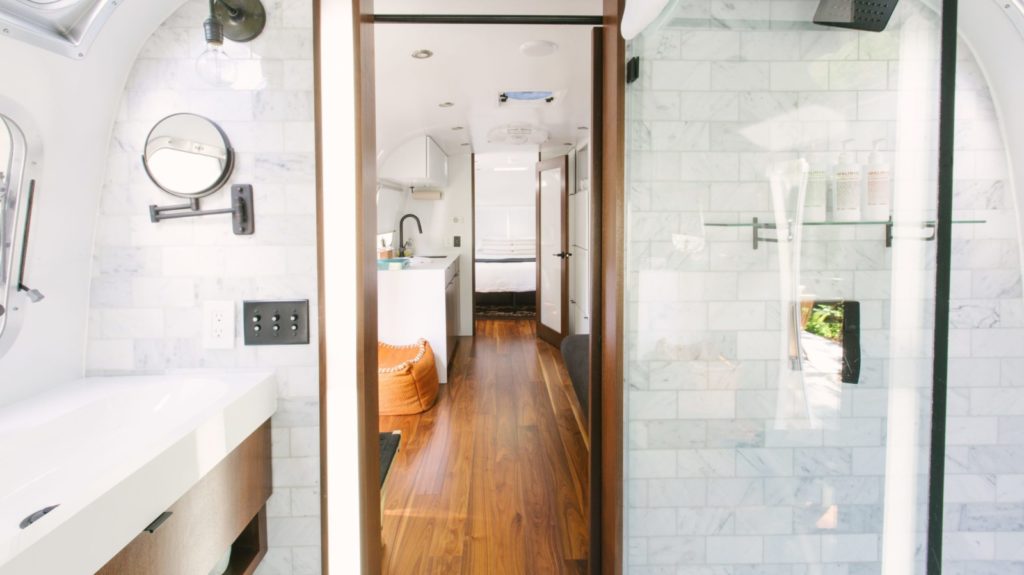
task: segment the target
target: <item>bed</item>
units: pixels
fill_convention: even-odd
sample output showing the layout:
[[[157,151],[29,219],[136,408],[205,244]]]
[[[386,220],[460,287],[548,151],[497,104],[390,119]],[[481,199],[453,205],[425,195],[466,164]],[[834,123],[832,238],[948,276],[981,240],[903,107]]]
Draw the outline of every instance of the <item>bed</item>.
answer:
[[[482,238],[478,243],[475,260],[476,303],[479,312],[483,308],[507,308],[511,312],[527,312],[535,308],[536,278],[536,241],[532,238],[492,238]]]

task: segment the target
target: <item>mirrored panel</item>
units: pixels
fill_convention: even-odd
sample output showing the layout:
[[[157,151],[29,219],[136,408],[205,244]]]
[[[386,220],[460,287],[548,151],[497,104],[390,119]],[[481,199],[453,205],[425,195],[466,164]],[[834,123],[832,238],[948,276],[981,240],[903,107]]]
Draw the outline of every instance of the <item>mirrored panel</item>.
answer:
[[[233,169],[234,154],[226,135],[217,124],[204,117],[188,113],[170,115],[156,124],[147,138],[143,160],[147,173],[152,181],[163,190],[175,196],[186,198],[197,198],[206,196],[216,191],[226,183]]]

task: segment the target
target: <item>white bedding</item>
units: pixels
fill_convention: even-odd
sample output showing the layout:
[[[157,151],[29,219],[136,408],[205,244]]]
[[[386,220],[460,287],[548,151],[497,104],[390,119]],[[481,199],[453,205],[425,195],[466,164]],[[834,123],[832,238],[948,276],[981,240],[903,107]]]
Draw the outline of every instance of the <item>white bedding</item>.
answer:
[[[476,291],[480,293],[513,292],[531,292],[536,291],[536,265],[535,261],[523,262],[519,261],[505,262],[486,262],[477,261],[475,265],[475,273]],[[480,255],[480,259],[496,259]]]

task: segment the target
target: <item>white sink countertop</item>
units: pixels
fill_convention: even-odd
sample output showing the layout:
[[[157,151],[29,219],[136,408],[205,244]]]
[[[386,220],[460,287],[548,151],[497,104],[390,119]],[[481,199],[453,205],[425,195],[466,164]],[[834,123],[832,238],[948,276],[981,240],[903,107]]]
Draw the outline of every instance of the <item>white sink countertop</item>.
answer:
[[[445,270],[457,260],[459,254],[452,254],[442,257],[435,257],[414,256],[410,258],[409,264],[405,269],[381,270],[378,271],[385,273],[416,271],[430,271]]]

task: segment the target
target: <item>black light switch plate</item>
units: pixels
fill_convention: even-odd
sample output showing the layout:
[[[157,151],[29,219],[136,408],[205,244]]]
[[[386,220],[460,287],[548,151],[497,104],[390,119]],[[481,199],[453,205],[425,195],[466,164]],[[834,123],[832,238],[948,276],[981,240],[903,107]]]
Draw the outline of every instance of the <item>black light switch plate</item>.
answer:
[[[245,345],[296,345],[309,343],[309,307],[308,300],[296,301],[243,301],[243,328]]]

